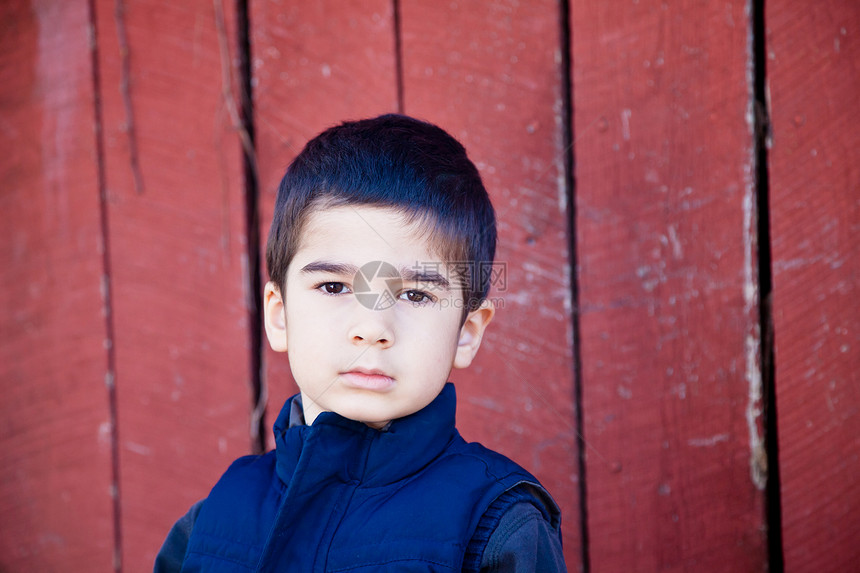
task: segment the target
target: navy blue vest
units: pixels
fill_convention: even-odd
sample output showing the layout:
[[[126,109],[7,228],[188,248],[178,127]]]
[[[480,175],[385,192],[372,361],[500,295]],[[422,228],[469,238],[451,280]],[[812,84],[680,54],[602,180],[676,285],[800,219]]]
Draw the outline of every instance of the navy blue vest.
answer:
[[[275,425],[276,450],[265,455],[240,458],[230,467],[209,495],[194,526],[182,571],[232,571],[367,572],[384,570],[461,571],[466,549],[485,511],[498,496],[520,484],[534,484],[542,497],[533,499],[557,525],[558,509],[533,476],[503,456],[461,438],[454,425],[456,402],[453,385],[448,384],[436,400],[419,412],[393,422],[384,432],[329,412],[321,413],[312,425],[287,428],[292,401],[286,403]]]

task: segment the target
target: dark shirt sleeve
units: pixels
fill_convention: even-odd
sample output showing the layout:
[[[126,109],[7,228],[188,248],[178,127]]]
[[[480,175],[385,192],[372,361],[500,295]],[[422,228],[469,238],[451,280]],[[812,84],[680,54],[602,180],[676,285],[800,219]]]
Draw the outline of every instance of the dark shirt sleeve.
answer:
[[[186,514],[175,523],[168,534],[156,558],[154,565],[154,573],[177,573],[181,570],[192,529],[202,506],[203,499],[193,505]]]
[[[543,573],[566,572],[559,532],[550,525],[535,506],[527,502],[520,502],[515,504],[502,516],[498,526],[491,535],[481,559],[481,573]]]

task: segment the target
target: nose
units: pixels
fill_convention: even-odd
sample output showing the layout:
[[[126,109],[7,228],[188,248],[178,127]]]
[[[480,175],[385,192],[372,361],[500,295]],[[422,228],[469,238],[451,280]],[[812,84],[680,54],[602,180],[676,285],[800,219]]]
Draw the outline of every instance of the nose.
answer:
[[[388,319],[389,312],[385,310],[376,310],[363,308],[357,310],[354,318],[354,322],[348,332],[348,336],[352,344],[358,346],[377,345],[381,348],[389,348],[394,342],[394,333],[392,328]]]

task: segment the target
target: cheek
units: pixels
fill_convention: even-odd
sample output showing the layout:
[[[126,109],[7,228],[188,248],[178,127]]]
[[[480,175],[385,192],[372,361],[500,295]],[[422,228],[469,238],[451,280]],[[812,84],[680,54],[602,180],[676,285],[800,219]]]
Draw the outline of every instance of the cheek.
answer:
[[[306,306],[287,312],[286,323],[289,340],[306,347],[310,347],[332,341],[335,335],[330,324],[325,320],[325,315],[314,311],[312,307]]]
[[[287,327],[293,331],[299,331],[313,328],[315,322],[312,317],[321,315],[317,308],[317,299],[310,293],[298,290],[291,293],[288,292],[285,302],[285,307]]]
[[[288,358],[291,371],[297,383],[304,389],[310,389],[306,385],[313,384],[316,377],[326,371],[327,360],[331,355],[331,333],[322,330],[319,321],[312,320],[303,314],[294,314],[288,322],[288,338],[291,342],[288,347]]]
[[[437,372],[442,372],[447,373],[451,366],[456,352],[458,338],[449,325],[438,324],[437,326],[438,330],[430,331],[438,333],[436,337],[429,339],[422,340],[415,350],[415,351],[428,366],[428,368]]]
[[[324,321],[320,319],[321,314],[314,311],[313,307],[305,301],[297,300],[288,300],[286,308],[286,322],[287,338],[289,342],[289,351],[294,355],[318,352],[316,346],[332,339],[332,334],[325,331]]]

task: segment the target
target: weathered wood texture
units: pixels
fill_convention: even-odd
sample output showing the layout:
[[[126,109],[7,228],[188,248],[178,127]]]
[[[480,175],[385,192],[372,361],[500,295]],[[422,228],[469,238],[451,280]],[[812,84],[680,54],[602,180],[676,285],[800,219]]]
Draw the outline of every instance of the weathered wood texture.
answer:
[[[123,571],[148,571],[169,527],[193,502],[205,496],[232,459],[250,451],[249,414],[251,402],[245,272],[244,206],[239,135],[234,126],[231,79],[236,35],[230,2],[223,2],[225,29],[221,38],[212,0],[170,3],[154,1],[119,2],[97,1],[95,19],[101,91],[99,95],[103,121],[105,181],[109,208],[109,245],[115,338]]]
[[[348,119],[356,119],[397,111],[397,91],[395,41],[392,4],[389,0],[378,0],[346,3],[334,0],[316,2],[257,0],[250,2],[252,27],[251,39],[254,115],[257,134],[257,162],[259,170],[260,221],[263,256],[279,182],[287,167],[309,139],[324,129]],[[264,384],[268,393],[268,405],[266,413],[268,446],[273,447],[271,426],[286,398],[297,391],[290,373],[287,356],[271,352],[266,341]]]
[[[572,2],[573,76],[576,178],[576,238],[579,262],[582,374],[590,560],[593,571],[760,571],[766,567],[762,464],[764,453],[760,427],[757,308],[752,137],[749,113],[751,86],[747,78],[749,21],[743,4],[683,4],[648,1],[630,3]]]
[[[745,4],[571,1],[569,22],[561,22],[567,2],[468,2],[251,0],[248,4],[261,237],[265,241],[279,179],[309,137],[342,120],[401,110],[438,123],[462,140],[476,161],[497,207],[505,282],[494,285],[499,311],[474,366],[456,374],[462,433],[516,459],[540,477],[563,507],[566,558],[571,571],[767,571],[764,483],[767,477],[762,433],[752,41]],[[17,0],[0,4],[0,390],[0,571],[146,571],[172,522],[207,491],[232,459],[251,450],[253,347],[244,194],[256,192],[244,179],[237,102],[240,2],[129,0],[59,2]],[[785,566],[788,571],[848,571],[860,557],[852,536],[860,527],[860,398],[857,371],[860,202],[857,6],[848,0],[825,0],[810,8],[779,0],[767,3],[767,73],[773,130],[769,161],[773,307]],[[265,351],[264,388],[268,390],[268,427],[293,387],[286,357]],[[573,104],[574,190],[565,175],[565,103]],[[577,451],[574,374],[580,367],[585,452]],[[563,69],[566,27],[572,39],[572,67]],[[579,268],[569,269],[569,244],[575,244]],[[568,73],[573,79],[573,102],[564,102]],[[579,475],[577,458],[585,453],[586,475]]]
[[[562,114],[562,72],[558,58],[561,42],[557,3],[549,1],[526,4],[507,2],[447,4],[402,2],[403,97],[405,112],[441,125],[462,141],[477,165],[496,207],[499,231],[497,269],[506,273],[492,286],[498,312],[475,362],[469,369],[452,373],[458,387],[458,425],[465,438],[478,441],[511,457],[536,474],[561,504],[564,518],[564,545],[568,566],[576,571],[580,564],[580,545],[576,435],[573,396],[572,334],[567,223],[567,191],[564,183]]]
[[[772,147],[769,155],[776,382],[785,566],[786,572],[855,570],[860,557],[857,535],[860,530],[860,352],[860,306],[857,301],[860,274],[860,107],[856,104],[860,88],[860,6],[854,1],[828,0],[811,7],[783,1],[767,2],[768,80],[771,95]]]
[[[76,571],[111,571],[114,551],[110,412],[106,387],[106,331],[101,287],[102,255],[91,59],[88,41],[88,11],[85,3],[44,3],[32,7],[23,2],[5,2],[0,5],[0,183],[0,372],[0,571],[61,571],[73,564]]]

